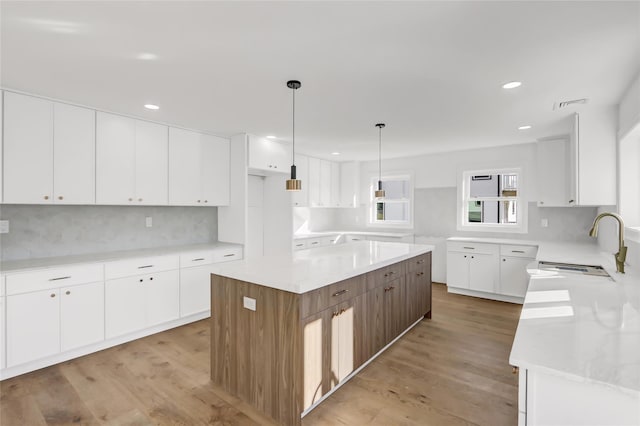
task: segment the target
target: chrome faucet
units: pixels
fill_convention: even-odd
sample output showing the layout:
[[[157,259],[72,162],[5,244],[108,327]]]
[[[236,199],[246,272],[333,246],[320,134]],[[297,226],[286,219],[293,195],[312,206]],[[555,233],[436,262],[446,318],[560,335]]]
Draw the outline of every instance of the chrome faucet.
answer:
[[[618,221],[619,225],[619,251],[614,256],[615,259],[617,272],[624,273],[624,265],[626,258],[627,248],[624,244],[624,223],[622,219],[618,214],[607,212],[603,212],[596,217],[590,230],[588,234],[592,237],[597,237],[598,229],[598,224],[601,219],[606,216],[612,217]]]

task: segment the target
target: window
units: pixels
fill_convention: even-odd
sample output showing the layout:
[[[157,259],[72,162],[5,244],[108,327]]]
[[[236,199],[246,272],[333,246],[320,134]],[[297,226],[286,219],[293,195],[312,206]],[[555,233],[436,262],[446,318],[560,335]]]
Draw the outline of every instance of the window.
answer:
[[[385,192],[385,197],[382,199],[375,199],[374,192],[377,187],[378,178],[371,178],[371,184],[369,188],[370,200],[370,204],[369,225],[374,226],[409,228],[413,226],[412,202],[413,194],[413,187],[410,175],[396,175],[394,176],[382,176],[382,188]]]
[[[522,201],[521,174],[520,169],[503,169],[487,171],[467,171],[462,173],[462,181],[459,187],[459,211],[458,230],[482,230],[496,232],[526,232],[525,212],[526,204]]]

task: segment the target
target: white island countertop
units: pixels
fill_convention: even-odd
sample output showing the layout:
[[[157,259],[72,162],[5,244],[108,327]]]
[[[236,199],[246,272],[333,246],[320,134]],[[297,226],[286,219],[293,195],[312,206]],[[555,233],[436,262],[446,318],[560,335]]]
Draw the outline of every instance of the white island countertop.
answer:
[[[612,255],[599,252],[596,245],[540,243],[539,260],[598,265],[604,266],[613,279],[570,273],[561,273],[533,268],[528,270],[531,276],[509,361],[514,366],[562,376],[584,383],[597,383],[636,395],[640,404],[640,273],[628,267],[626,274],[616,274]]]
[[[390,242],[361,241],[352,243],[335,245],[308,250],[298,251],[291,254],[261,257],[213,266],[212,273],[226,277],[300,294],[414,257],[432,251],[433,246]]]

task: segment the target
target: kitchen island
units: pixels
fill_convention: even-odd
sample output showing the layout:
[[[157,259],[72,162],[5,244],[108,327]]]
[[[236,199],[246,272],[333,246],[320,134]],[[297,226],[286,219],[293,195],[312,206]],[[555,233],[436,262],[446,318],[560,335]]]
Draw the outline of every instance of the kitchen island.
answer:
[[[366,241],[296,252],[292,255],[272,256],[244,260],[216,268],[211,278],[211,377],[214,384],[249,403],[281,424],[300,425],[302,417],[420,320],[431,315],[431,246],[397,243]]]

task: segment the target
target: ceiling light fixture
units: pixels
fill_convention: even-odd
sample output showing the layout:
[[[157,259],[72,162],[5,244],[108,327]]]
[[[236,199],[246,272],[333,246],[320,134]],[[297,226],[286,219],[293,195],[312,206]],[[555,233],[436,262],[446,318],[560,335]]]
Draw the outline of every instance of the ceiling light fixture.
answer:
[[[147,52],[142,52],[144,53],[139,53],[136,57],[137,59],[146,61],[157,60],[158,58],[159,57],[155,54]]]
[[[146,104],[143,106],[147,109],[152,110],[158,110],[159,108],[159,106],[152,104]]]
[[[522,84],[521,82],[517,81],[513,81],[507,83],[502,86],[504,89],[513,89],[521,86]]]
[[[531,129],[532,126],[530,125],[526,125],[518,127],[518,130],[526,130]]]
[[[341,154],[340,152],[332,152],[331,155],[337,156]]]
[[[384,198],[385,196],[385,192],[382,188],[381,175],[381,134],[382,130],[385,126],[385,124],[383,123],[379,123],[375,125],[379,130],[379,177],[377,186],[377,190],[374,193],[375,198]]]
[[[292,89],[293,96],[292,109],[292,158],[291,173],[290,178],[286,182],[286,191],[301,191],[301,180],[296,179],[295,152],[295,91],[301,87],[301,82],[296,80],[291,80],[286,83],[288,88]]]
[[[270,135],[266,136],[267,139],[276,139],[276,136]]]

